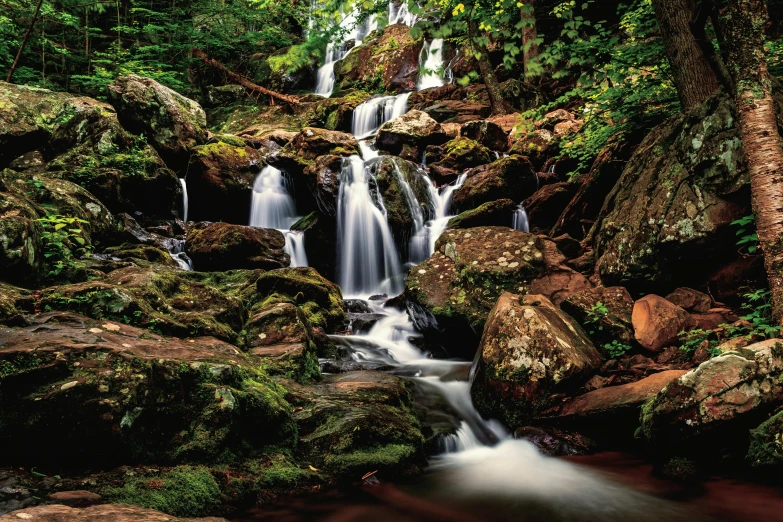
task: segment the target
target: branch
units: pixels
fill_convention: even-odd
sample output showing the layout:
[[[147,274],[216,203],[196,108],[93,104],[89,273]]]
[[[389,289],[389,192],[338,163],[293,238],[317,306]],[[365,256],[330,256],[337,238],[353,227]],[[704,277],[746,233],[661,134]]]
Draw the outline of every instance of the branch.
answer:
[[[733,82],[724,62],[716,52],[712,43],[708,38],[706,32],[706,23],[711,20],[720,44],[723,38],[719,25],[715,23],[714,12],[714,4],[712,0],[702,0],[697,7],[694,18],[689,24],[691,32],[700,48],[706,57],[717,78],[724,88],[730,94],[734,92],[734,87]]]
[[[218,70],[224,73],[231,81],[257,93],[264,94],[287,103],[294,105],[299,104],[299,98],[295,96],[281,94],[258,85],[252,82],[247,78],[239,74],[232,71],[224,66],[216,60],[208,57],[201,49],[193,48],[193,54],[196,58],[200,58],[205,64]]]

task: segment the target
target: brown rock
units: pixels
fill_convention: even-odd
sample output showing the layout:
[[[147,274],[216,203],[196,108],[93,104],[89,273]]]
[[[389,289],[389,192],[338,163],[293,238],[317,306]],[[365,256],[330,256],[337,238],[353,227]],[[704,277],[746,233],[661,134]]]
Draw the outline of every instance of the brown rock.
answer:
[[[510,154],[516,154],[528,157],[536,169],[540,170],[551,154],[555,137],[549,130],[543,129],[539,129],[522,135],[523,136],[517,138],[512,135],[509,138]]]
[[[654,294],[649,294],[635,302],[632,315],[635,339],[645,348],[655,352],[660,351],[667,346],[677,342],[679,333],[692,327],[693,321],[685,310],[661,297]]]
[[[584,122],[580,120],[573,120],[561,122],[555,125],[553,131],[556,137],[562,137],[574,134],[578,132],[584,126]]]
[[[506,198],[516,201],[521,201],[532,195],[537,189],[537,182],[536,175],[530,162],[522,156],[508,156],[486,165],[478,167],[470,171],[466,180],[462,187],[453,193],[453,208],[460,212],[474,208],[486,202]]]
[[[55,502],[80,507],[85,507],[100,502],[102,498],[101,495],[85,490],[74,490],[70,491],[60,491],[49,494],[49,499]]]
[[[551,130],[559,123],[574,120],[575,118],[574,114],[564,109],[557,109],[546,114],[542,120],[535,122],[535,126],[538,128],[543,128]]]
[[[631,344],[634,339],[632,323],[633,300],[627,290],[622,287],[597,287],[576,293],[568,297],[560,304],[561,308],[583,324],[589,330],[593,331],[593,338],[600,344],[617,340],[625,344]],[[607,311],[603,314],[594,312],[599,302]],[[592,315],[598,321],[593,324],[587,324]]]
[[[692,313],[705,313],[711,308],[712,302],[710,296],[694,289],[686,287],[680,287],[665,297],[667,300],[675,304]]]
[[[561,214],[562,210],[571,200],[578,188],[578,185],[568,182],[557,182],[552,184],[544,185],[530,197],[526,199],[523,203],[529,219],[531,232],[547,234],[555,224]]]
[[[284,251],[285,238],[281,232],[275,230],[223,223],[209,223],[201,222],[190,228],[185,245],[186,252],[193,262],[195,268],[202,271],[216,271],[238,269],[252,269],[256,268],[267,269],[282,268],[290,265],[290,256]]]
[[[35,522],[227,522],[226,519],[212,517],[208,518],[188,519],[179,518],[146,508],[121,504],[107,504],[89,507],[82,509],[57,504],[33,507],[11,512],[0,517],[0,522],[17,522],[28,520]]]
[[[507,149],[508,145],[508,135],[499,125],[485,120],[476,120],[464,124],[460,130],[460,136],[475,140],[491,150],[496,151],[503,151]]]

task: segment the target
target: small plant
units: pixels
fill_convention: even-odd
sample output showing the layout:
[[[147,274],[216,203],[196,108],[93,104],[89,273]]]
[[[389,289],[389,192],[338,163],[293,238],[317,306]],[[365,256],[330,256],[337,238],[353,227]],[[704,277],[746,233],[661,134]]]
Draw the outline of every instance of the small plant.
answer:
[[[89,223],[87,221],[79,218],[56,215],[48,215],[38,220],[43,228],[42,238],[44,245],[44,254],[49,270],[46,277],[55,277],[68,270],[75,268],[77,259],[90,251],[92,247],[88,245],[80,225]]]
[[[746,248],[748,254],[754,254],[758,249],[758,245],[759,239],[756,231],[755,220],[755,216],[750,214],[732,222],[731,225],[735,225],[741,227],[737,230],[736,234],[739,238],[735,245]]]
[[[759,336],[765,338],[772,338],[778,336],[781,330],[780,326],[773,324],[772,313],[771,295],[769,290],[765,289],[759,289],[743,294],[743,296],[746,300],[740,307],[750,313],[739,318],[751,323],[748,334]]]
[[[589,335],[593,335],[598,331],[602,331],[604,327],[598,324],[602,318],[608,314],[609,310],[603,303],[599,301],[592,305],[587,314],[584,325],[593,328],[593,325],[597,325],[594,330],[589,331]]]
[[[609,343],[604,344],[603,347],[609,354],[611,358],[615,359],[620,357],[625,354],[632,349],[632,346],[621,342],[616,340],[614,340]]]
[[[712,330],[705,330],[700,328],[687,331],[683,331],[679,332],[678,336],[680,339],[680,349],[690,354],[692,354],[701,346],[704,341],[708,341],[708,351],[712,357],[714,355],[713,350],[718,344],[715,334]]]

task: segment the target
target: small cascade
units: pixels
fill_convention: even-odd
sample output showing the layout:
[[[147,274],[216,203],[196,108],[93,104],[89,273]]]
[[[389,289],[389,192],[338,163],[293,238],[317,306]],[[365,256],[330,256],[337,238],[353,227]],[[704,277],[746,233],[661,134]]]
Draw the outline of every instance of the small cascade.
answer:
[[[298,218],[289,180],[279,169],[267,165],[259,173],[254,182],[251,206],[250,226],[276,229],[283,233],[286,241],[285,250],[291,257],[291,267],[307,266],[307,259],[304,247],[304,233],[289,230]]]
[[[357,106],[353,113],[352,124],[352,133],[358,138],[365,138],[373,136],[385,122],[407,113],[407,104],[410,93],[403,93],[395,96],[384,96],[371,99]]]
[[[453,192],[461,187],[467,178],[468,173],[464,172],[454,183],[437,190],[430,179],[426,177],[430,191],[430,197],[435,206],[435,217],[431,220],[416,234],[411,239],[409,250],[409,260],[415,264],[421,263],[431,255],[434,251],[436,241],[447,227],[449,220],[454,216],[450,213]]]
[[[388,7],[388,21],[389,25],[398,24],[403,24],[412,27],[420,18],[408,11],[407,0],[403,0],[398,3],[394,0],[390,0]]]
[[[180,178],[180,182],[182,190],[183,219],[184,222],[187,222],[189,205],[187,188],[186,179],[184,178]]]
[[[446,76],[447,70],[443,55],[444,40],[440,38],[436,38],[424,43],[421,52],[420,59],[420,63],[423,63],[423,73],[420,73],[417,82],[417,90],[419,91],[430,88],[441,87],[446,83]]]
[[[335,82],[334,67],[335,63],[343,58],[348,53],[343,50],[344,44],[337,44],[329,43],[326,48],[325,63],[318,70],[316,76],[316,86],[313,92],[318,95],[326,97],[330,96]]]
[[[184,247],[185,243],[185,239],[178,239],[170,238],[172,239],[167,239],[165,244],[168,252],[172,259],[177,262],[180,268],[187,271],[193,270],[192,263],[188,256],[185,253]]]
[[[516,230],[525,232],[529,232],[529,223],[527,214],[525,208],[521,202],[514,212],[512,220],[512,228]]]
[[[344,160],[338,199],[338,236],[340,243],[340,272],[339,279],[344,297],[365,297],[376,294],[398,295],[402,290],[401,278],[402,272],[399,258],[379,195],[377,205],[373,198],[370,188],[371,177],[363,160],[355,155]]]

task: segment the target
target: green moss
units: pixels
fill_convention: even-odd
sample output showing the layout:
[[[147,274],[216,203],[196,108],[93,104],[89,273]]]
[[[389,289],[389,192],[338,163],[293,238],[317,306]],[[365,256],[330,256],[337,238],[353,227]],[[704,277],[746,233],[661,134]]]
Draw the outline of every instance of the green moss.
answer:
[[[180,466],[164,472],[131,478],[121,487],[105,489],[102,494],[111,502],[136,505],[161,511],[175,516],[186,517],[195,517],[213,514],[220,504],[220,487],[207,468],[198,467]]]
[[[291,230],[298,231],[304,231],[317,223],[318,219],[318,212],[314,211],[303,217],[291,226]]]
[[[357,479],[367,472],[378,471],[395,475],[404,474],[411,468],[411,460],[417,455],[417,448],[404,444],[388,444],[386,445],[363,449],[344,454],[330,455],[325,459],[325,466],[327,470],[335,475]]]
[[[218,141],[235,147],[239,147],[243,148],[247,146],[244,140],[236,136],[229,134],[220,134],[215,136]]]

